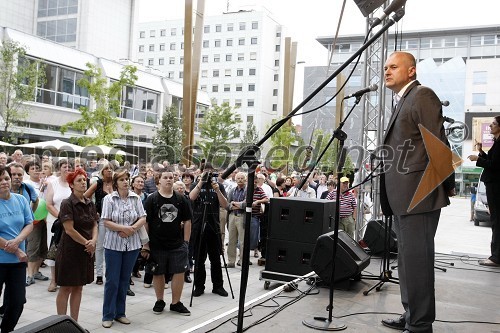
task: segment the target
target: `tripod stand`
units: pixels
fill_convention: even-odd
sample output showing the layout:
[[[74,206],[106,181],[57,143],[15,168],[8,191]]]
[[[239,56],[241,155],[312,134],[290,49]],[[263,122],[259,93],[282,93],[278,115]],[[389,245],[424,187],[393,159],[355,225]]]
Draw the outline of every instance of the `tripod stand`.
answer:
[[[190,302],[190,308],[192,305],[195,286],[197,279],[196,279],[200,271],[200,265],[205,265],[205,260],[201,263],[200,257],[202,248],[203,242],[208,242],[206,238],[211,237],[206,232],[207,225],[215,235],[215,240],[217,247],[217,253],[222,256],[224,269],[226,273],[232,297],[234,300],[234,293],[232,287],[225,258],[222,251],[222,245],[220,229],[220,223],[207,223],[207,211],[212,204],[209,197],[209,193],[212,185],[208,179],[205,183],[204,191],[200,190],[201,199],[200,199],[203,205],[203,212],[201,220],[201,225],[197,241],[197,246],[195,260],[194,277],[192,287]],[[204,247],[208,247],[207,243]],[[200,180],[201,183],[204,180]],[[203,251],[209,251],[208,249]]]
[[[399,284],[398,279],[392,276],[392,272],[390,268],[389,258],[390,254],[390,235],[392,227],[393,216],[384,216],[384,248],[382,260],[382,266],[380,274],[378,277],[368,276],[363,276],[361,277],[370,280],[380,280],[367,290],[363,292],[363,295],[368,295],[368,293],[374,289],[376,289],[376,291],[380,291],[384,284],[387,282]]]

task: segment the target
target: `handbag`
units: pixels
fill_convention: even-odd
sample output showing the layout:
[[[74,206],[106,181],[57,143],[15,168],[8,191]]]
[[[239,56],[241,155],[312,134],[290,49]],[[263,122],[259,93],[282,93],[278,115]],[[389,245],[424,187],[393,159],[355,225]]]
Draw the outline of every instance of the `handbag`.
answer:
[[[46,257],[46,259],[51,260],[56,260],[57,252],[57,245],[53,242],[51,242],[51,244],[48,250]]]

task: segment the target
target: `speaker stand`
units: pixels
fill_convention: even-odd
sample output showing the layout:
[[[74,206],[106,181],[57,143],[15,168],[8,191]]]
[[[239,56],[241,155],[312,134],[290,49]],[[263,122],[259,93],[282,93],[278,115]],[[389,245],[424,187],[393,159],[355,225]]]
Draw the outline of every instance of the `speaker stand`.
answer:
[[[335,323],[327,318],[323,317],[315,317],[311,320],[303,320],[303,325],[313,329],[325,331],[338,331],[343,330],[347,328],[348,327],[344,324]]]

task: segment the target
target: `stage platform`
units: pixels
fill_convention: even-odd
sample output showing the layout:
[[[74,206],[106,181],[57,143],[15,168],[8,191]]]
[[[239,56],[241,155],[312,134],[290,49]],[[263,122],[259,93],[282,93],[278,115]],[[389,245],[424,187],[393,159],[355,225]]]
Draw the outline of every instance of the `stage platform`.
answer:
[[[491,228],[475,225],[469,221],[469,199],[453,198],[451,207],[444,208],[436,238],[437,259],[445,262],[437,265],[447,269],[446,273],[436,269],[437,320],[433,332],[500,332],[500,317],[497,312],[500,299],[500,268],[486,268],[478,265],[477,260],[488,256]],[[236,332],[235,318],[237,313],[241,268],[237,266],[228,270],[235,297],[221,297],[211,293],[209,266],[207,262],[208,281],[204,295],[193,299],[193,304],[190,308],[191,284],[185,284],[182,301],[193,314],[188,317],[168,312],[171,295],[170,289],[165,290],[166,311],[159,315],[153,314],[152,308],[156,300],[153,288],[145,289],[139,279],[134,278],[135,285],[131,287],[137,296],[127,298],[127,316],[132,322],[129,326],[115,322],[108,330],[101,326],[103,287],[93,284],[84,287],[79,322],[81,326],[94,333],[105,332],[111,333],[124,332],[152,333],[157,332],[207,332],[225,321],[229,321],[211,332]],[[298,283],[298,291],[283,292],[283,285],[272,283],[268,290],[264,289],[264,281],[258,279],[263,266],[257,266],[257,259],[252,257],[246,301],[250,310],[245,314],[244,327],[248,327],[262,318],[270,318],[249,329],[250,332],[302,332],[315,331],[301,324],[303,320],[312,320],[315,316],[328,317],[328,288],[320,288],[307,291],[311,286],[304,281]],[[377,281],[363,279],[351,285],[350,290],[334,290],[334,321],[348,325],[344,332],[397,332],[379,324],[382,319],[396,316],[402,311],[398,285],[386,284],[380,292],[373,291],[366,296],[362,293]],[[47,292],[48,282],[38,280],[34,285],[27,287],[27,301],[18,328],[56,314],[55,300],[57,294]],[[373,256],[370,264],[362,274],[375,276],[379,274],[381,260]],[[294,302],[272,317],[275,312],[287,302]],[[224,271],[225,289],[231,291]],[[43,268],[43,274],[48,275],[50,270]],[[490,325],[485,322],[497,322],[497,325]],[[454,267],[447,264],[454,263]]]

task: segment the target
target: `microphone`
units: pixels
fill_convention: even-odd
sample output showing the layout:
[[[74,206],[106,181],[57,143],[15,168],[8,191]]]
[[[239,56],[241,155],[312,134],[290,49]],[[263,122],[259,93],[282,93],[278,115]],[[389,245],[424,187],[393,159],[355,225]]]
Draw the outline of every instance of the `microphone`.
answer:
[[[442,106],[445,106],[446,107],[450,105],[450,102],[447,100],[443,100],[445,101],[441,101]]]
[[[360,90],[345,97],[344,98],[344,99],[348,99],[352,97],[360,97],[366,93],[368,92],[375,91],[378,89],[378,85],[376,84],[375,84],[370,85],[370,86]]]
[[[451,124],[452,124],[456,121],[455,120],[449,117],[445,116],[443,116],[444,120],[445,121]]]
[[[385,8],[382,15],[378,18],[375,19],[372,23],[371,28],[373,28],[379,24],[388,16],[393,12],[402,7],[406,4],[406,0],[395,0]]]

